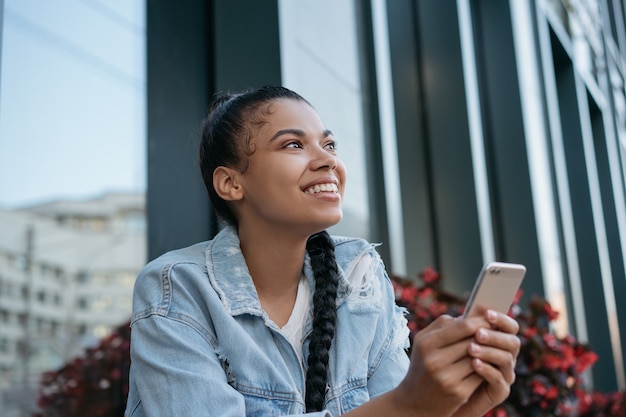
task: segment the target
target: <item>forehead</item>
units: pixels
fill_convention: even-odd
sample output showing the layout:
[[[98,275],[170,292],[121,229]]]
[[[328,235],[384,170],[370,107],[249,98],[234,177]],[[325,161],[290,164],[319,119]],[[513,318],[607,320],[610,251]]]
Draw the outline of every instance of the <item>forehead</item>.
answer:
[[[256,118],[260,126],[259,135],[271,133],[283,129],[299,129],[309,133],[323,132],[326,129],[319,115],[313,107],[305,101],[293,99],[277,99],[265,104],[260,108]]]

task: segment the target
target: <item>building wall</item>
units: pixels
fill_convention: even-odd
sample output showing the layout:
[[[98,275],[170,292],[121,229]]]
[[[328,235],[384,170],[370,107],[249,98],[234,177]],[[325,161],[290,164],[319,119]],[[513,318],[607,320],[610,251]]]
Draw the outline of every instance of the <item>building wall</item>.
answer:
[[[625,291],[626,231],[624,189],[624,158],[626,151],[624,83],[625,43],[623,3],[616,1],[461,1],[377,0],[314,8],[311,2],[249,1],[189,2],[175,19],[167,19],[175,8],[167,1],[148,1],[148,36],[149,106],[163,110],[192,106],[199,117],[214,92],[278,82],[312,93],[322,109],[328,101],[354,107],[341,90],[359,77],[350,90],[361,97],[358,120],[364,154],[358,157],[367,163],[363,180],[370,212],[366,231],[353,230],[371,240],[384,242],[382,253],[390,271],[412,276],[428,265],[442,271],[445,287],[460,294],[470,289],[482,263],[491,259],[525,263],[529,271],[523,286],[526,299],[535,293],[544,295],[562,312],[556,330],[590,342],[601,358],[592,375],[597,389],[624,388],[625,312],[617,300]],[[171,217],[163,200],[184,177],[168,180],[154,176],[148,183],[151,234],[149,256],[198,240],[196,234],[185,232],[186,225],[203,225],[200,233],[208,237],[218,230],[203,201],[199,214]],[[196,151],[180,146],[180,137],[162,131],[163,118],[149,117],[150,165],[156,169],[169,152],[158,147],[177,139],[183,163]],[[332,47],[322,47],[328,36],[342,42],[354,39],[345,55],[356,54],[359,68],[355,73],[349,62],[337,66]],[[192,99],[168,91],[162,80],[200,79],[189,86],[202,88]],[[175,52],[182,63],[203,52],[206,58],[195,66],[163,67],[158,62]],[[167,119],[168,128],[193,129],[196,122],[174,112]],[[176,190],[176,201],[196,204],[200,185]],[[310,22],[333,21],[340,15],[350,31],[342,33]],[[203,19],[179,37],[178,22],[199,14]],[[308,65],[300,70],[291,61],[295,55]],[[254,57],[254,71],[247,70],[245,57]],[[276,32],[294,33],[289,43]],[[330,86],[344,79],[341,87]]]
[[[59,367],[105,336],[114,328],[128,321],[130,317],[132,290],[136,275],[145,262],[145,221],[144,198],[140,195],[109,194],[97,199],[82,201],[63,201],[11,211],[0,210],[0,326],[0,389],[7,412],[20,408],[24,402],[34,405],[40,374]]]

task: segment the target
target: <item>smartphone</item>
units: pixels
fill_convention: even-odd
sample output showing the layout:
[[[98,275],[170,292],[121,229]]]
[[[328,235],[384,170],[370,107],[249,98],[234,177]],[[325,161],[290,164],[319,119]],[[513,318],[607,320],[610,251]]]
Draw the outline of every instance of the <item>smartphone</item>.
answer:
[[[478,277],[466,306],[463,318],[482,313],[478,309],[480,306],[501,312],[507,313],[521,284],[526,272],[525,266],[520,264],[497,262],[491,262],[484,265]]]

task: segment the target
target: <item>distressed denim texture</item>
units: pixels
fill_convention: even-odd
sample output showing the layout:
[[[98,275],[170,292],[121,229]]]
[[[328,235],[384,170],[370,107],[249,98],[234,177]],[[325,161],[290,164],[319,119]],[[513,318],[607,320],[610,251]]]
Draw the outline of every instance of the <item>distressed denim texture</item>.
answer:
[[[341,276],[338,290],[336,332],[330,352],[330,372],[325,411],[305,414],[304,395],[306,362],[312,319],[310,311],[305,324],[303,348],[305,363],[300,363],[294,349],[262,308],[240,248],[236,230],[227,226],[212,240],[168,253],[151,262],[140,272],[135,285],[132,315],[130,389],[125,417],[217,416],[223,417],[264,416],[338,416],[397,386],[408,370],[408,330],[403,310],[395,305],[393,289],[380,258],[373,245],[361,239],[333,236]],[[314,280],[308,254],[305,258],[304,272],[313,294]]]

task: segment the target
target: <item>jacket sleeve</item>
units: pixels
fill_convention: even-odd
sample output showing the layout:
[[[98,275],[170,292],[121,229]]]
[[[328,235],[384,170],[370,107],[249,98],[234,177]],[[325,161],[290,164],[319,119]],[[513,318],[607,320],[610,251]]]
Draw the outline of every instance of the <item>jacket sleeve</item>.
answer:
[[[368,379],[368,390],[371,398],[378,396],[397,387],[406,375],[410,361],[407,351],[409,347],[409,331],[405,315],[406,310],[396,305],[393,286],[381,259],[375,256],[374,273],[380,279],[383,306],[378,325],[378,331],[387,336],[381,339],[385,341],[372,352],[370,368],[373,370]]]
[[[210,335],[195,314],[177,311],[173,308],[170,294],[172,282],[169,278],[170,267],[148,267],[140,274],[135,285],[133,304],[134,315],[131,324],[131,361],[129,401],[127,405],[126,416],[143,415],[153,417],[178,416],[245,416],[244,398],[227,383],[227,377],[213,346]],[[189,264],[177,267],[179,273],[184,274],[193,281],[193,275],[203,273],[198,265]],[[184,294],[191,298],[191,293]]]
[[[248,415],[243,395],[230,385],[223,361],[219,358],[215,334],[211,330],[213,323],[206,309],[206,303],[220,303],[215,292],[205,292],[200,298],[192,288],[202,286],[201,282],[206,280],[206,273],[199,264],[188,263],[178,263],[174,265],[147,266],[140,274],[135,285],[133,304],[133,317],[131,323],[131,355],[130,390],[125,417],[169,417],[173,416],[240,417]],[[326,412],[305,414],[310,417],[334,417]]]

